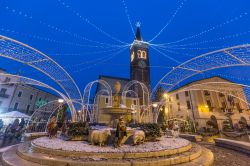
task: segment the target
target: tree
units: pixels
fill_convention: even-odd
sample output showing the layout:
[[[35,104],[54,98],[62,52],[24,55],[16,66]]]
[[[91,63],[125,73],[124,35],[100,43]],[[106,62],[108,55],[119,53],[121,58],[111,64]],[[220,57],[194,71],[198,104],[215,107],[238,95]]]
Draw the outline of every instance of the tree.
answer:
[[[154,94],[153,99],[156,103],[157,102],[161,101],[161,100],[163,97],[165,91],[163,87],[159,86],[158,86]]]

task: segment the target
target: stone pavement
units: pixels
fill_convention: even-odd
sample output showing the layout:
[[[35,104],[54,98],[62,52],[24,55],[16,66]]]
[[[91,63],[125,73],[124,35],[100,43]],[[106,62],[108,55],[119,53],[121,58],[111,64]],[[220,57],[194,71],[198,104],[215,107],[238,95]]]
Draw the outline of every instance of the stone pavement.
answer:
[[[214,166],[250,166],[250,155],[243,154],[243,153],[228,149],[227,149],[220,147],[216,146],[213,144],[200,143],[200,145],[201,145],[211,150],[214,154]]]

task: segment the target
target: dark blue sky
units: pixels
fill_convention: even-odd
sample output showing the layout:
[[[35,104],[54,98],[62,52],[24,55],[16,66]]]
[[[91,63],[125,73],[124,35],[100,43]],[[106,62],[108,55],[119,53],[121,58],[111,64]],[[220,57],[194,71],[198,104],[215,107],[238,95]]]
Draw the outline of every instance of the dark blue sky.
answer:
[[[201,33],[203,34],[175,44],[182,45],[168,50],[160,50],[167,55],[162,55],[150,47],[151,78],[153,87],[159,79],[173,67],[179,64],[165,56],[172,57],[180,62],[184,62],[194,56],[214,50],[230,46],[249,43],[250,35],[250,0],[188,0],[184,1],[178,0],[91,0],[76,0],[72,1],[66,0],[0,0],[0,34],[13,38],[29,45],[41,51],[50,56],[65,68],[73,76],[82,91],[87,82],[98,79],[98,75],[109,75],[129,78],[129,46],[124,49],[119,47],[125,45],[110,38],[114,37],[126,43],[131,43],[134,37],[128,20],[127,13],[130,17],[133,28],[138,20],[141,24],[141,30],[142,36],[145,41],[150,41],[166,25],[182,2],[184,2],[183,6],[168,25],[152,43],[157,44],[172,42]],[[15,62],[1,58],[0,63],[0,68],[6,68],[9,72],[14,73],[19,70],[22,75],[31,77],[52,84],[50,80],[45,76],[34,71],[30,68]],[[229,78],[238,78],[241,71],[231,69],[222,73]],[[84,37],[92,41],[83,40]],[[202,32],[209,30],[206,34]],[[90,23],[86,23],[87,18]]]

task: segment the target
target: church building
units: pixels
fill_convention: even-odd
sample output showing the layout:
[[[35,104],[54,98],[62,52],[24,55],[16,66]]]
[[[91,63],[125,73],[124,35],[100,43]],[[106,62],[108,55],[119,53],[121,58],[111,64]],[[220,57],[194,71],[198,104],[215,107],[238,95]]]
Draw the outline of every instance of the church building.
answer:
[[[114,88],[116,83],[119,82],[121,86],[119,94],[121,96],[125,86],[131,81],[137,81],[144,84],[147,89],[149,96],[150,94],[150,68],[149,53],[148,49],[149,47],[148,43],[144,42],[141,35],[140,29],[140,25],[138,23],[135,37],[133,42],[130,48],[130,78],[124,78],[109,76],[100,75],[98,79],[103,80],[108,83],[112,90],[113,96],[115,91]],[[95,101],[99,111],[98,117],[95,117],[99,123],[104,123],[110,121],[110,116],[106,114],[104,109],[108,106],[110,99],[105,95],[100,92],[105,91],[105,87],[98,82],[96,92],[96,96],[98,96],[98,99],[94,99],[94,103]],[[126,101],[122,107],[129,108],[135,110],[139,106],[143,104],[145,94],[143,94],[142,86],[135,84],[129,89],[136,94],[127,94]],[[128,121],[132,120],[134,115],[132,115],[130,110],[130,112],[126,114]]]

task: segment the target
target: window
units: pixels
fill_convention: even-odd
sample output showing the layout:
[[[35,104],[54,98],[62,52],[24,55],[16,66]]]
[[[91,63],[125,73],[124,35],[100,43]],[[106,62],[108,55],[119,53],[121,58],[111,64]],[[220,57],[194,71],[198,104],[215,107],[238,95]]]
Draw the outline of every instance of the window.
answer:
[[[0,97],[7,98],[10,96],[6,94],[7,89],[5,88],[1,88],[0,93]]]
[[[14,110],[17,110],[18,108],[19,103],[15,103],[14,108]]]
[[[240,103],[236,103],[236,106],[239,111],[241,108]]]
[[[188,91],[185,91],[185,95],[186,97],[190,95],[189,94]]]
[[[0,93],[0,94],[5,95],[5,94],[7,90],[6,88],[1,88]]]
[[[40,101],[43,99],[40,97],[39,100]]]
[[[209,96],[210,94],[210,92],[206,90],[204,91],[204,95]]]
[[[29,112],[30,108],[30,105],[27,105],[26,110],[26,112]]]
[[[239,113],[243,113],[243,109],[241,108],[240,103],[236,103],[237,111],[238,109]]]
[[[178,111],[181,111],[180,104],[181,103],[177,103]]]
[[[18,97],[21,97],[22,95],[22,91],[19,91],[18,93]]]
[[[176,100],[179,100],[179,94],[176,94]]]
[[[212,106],[211,102],[212,101],[208,100],[206,101],[209,108],[213,107]]]
[[[136,105],[137,105],[137,100],[133,100],[133,104]]]
[[[30,100],[34,99],[33,98],[33,95],[30,95]]]
[[[107,96],[105,99],[105,104],[108,104],[109,102],[109,98]]]
[[[137,53],[138,59],[147,59],[147,55],[146,51],[138,50]]]
[[[190,109],[191,109],[191,105],[190,101],[187,101],[187,108]]]

